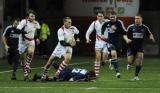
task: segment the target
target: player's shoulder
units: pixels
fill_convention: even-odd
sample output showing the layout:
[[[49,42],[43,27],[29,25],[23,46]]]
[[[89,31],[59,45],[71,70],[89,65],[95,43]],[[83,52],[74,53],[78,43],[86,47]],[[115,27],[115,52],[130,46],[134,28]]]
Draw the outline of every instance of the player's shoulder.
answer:
[[[104,22],[109,22],[111,20],[107,19],[104,19]]]
[[[144,24],[142,24],[143,27],[147,28],[149,27]]]
[[[75,26],[71,26],[70,29],[73,30],[77,31],[79,29]]]
[[[29,20],[26,19],[22,19],[21,22],[25,23]]]
[[[10,25],[5,28],[7,29],[11,29],[12,27],[12,25]]]
[[[117,19],[117,23],[123,24],[123,21],[119,19]]]
[[[135,24],[131,24],[127,27],[130,28],[131,28],[135,26]]]
[[[10,25],[6,27],[4,32],[7,33],[9,33],[12,29],[12,25]]]
[[[39,22],[35,20],[34,22],[37,24],[39,24]]]
[[[62,25],[58,30],[58,32],[63,33],[65,29],[64,25]]]

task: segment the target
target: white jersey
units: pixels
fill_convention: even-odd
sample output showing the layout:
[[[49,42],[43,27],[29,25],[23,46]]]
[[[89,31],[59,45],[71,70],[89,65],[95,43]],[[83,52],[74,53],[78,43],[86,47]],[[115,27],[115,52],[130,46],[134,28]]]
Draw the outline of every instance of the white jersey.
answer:
[[[95,30],[96,32],[96,36],[95,49],[103,49],[103,52],[107,52],[108,50],[106,46],[108,35],[108,31],[105,31],[104,35],[105,37],[106,38],[102,37],[102,33],[101,29],[103,24],[108,21],[110,20],[106,19],[101,23],[100,24],[99,20],[97,20],[93,21],[91,25],[89,27],[86,33],[86,39],[89,39],[91,33]]]
[[[21,36],[23,35],[21,34],[20,33],[19,40],[19,44],[18,47],[19,45],[18,49],[20,54],[24,53],[26,49],[30,46],[34,46],[35,47],[34,37],[36,29],[40,29],[40,26],[38,22],[37,21],[31,22],[26,19],[23,19],[19,24],[17,27],[17,29],[22,30],[24,27],[24,31],[28,33],[26,35],[25,33],[25,38]]]
[[[69,40],[67,39],[74,38],[75,33],[76,34],[79,34],[79,30],[74,26],[69,27],[71,28],[65,28],[63,25],[58,31],[58,39],[59,41],[64,40],[66,42]]]
[[[40,26],[38,22],[37,21],[31,22],[26,19],[23,19],[19,24],[17,27],[17,29],[18,29],[22,30],[24,27],[24,31],[28,33],[24,35],[27,37],[28,38],[34,38],[35,33],[36,29],[40,29]]]
[[[58,31],[58,39],[59,41],[63,40],[66,42],[67,41],[69,40],[67,39],[74,38],[75,33],[76,34],[79,34],[79,30],[74,26],[69,27],[71,28],[65,28],[63,25]],[[61,42],[58,42],[58,44],[54,50],[52,54],[52,56],[55,56],[60,58],[66,53],[71,53],[72,55],[72,47],[67,46],[63,46],[59,43]]]
[[[91,33],[95,30],[96,32],[96,41],[105,41],[104,38],[101,37],[102,33],[101,34],[102,30],[101,32],[102,25],[106,22],[110,20],[106,19],[104,21],[100,23],[99,20],[97,20],[93,21],[91,25],[89,27],[86,33],[86,39],[89,39]],[[109,36],[107,34],[107,31],[105,32],[106,36]],[[106,37],[106,38],[107,38],[108,37]]]

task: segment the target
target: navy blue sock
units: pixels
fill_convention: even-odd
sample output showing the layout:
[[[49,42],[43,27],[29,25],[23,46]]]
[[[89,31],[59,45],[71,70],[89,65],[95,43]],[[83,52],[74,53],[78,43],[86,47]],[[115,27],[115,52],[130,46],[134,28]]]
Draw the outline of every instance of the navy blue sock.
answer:
[[[16,72],[18,67],[18,63],[16,61],[13,65],[13,71],[12,76],[15,77],[16,77]]]
[[[138,75],[140,71],[142,66],[141,65],[137,65],[135,71],[135,76],[139,76]]]
[[[112,66],[113,65],[116,72],[117,74],[119,71],[119,67],[118,60],[116,59],[112,59],[111,62]]]

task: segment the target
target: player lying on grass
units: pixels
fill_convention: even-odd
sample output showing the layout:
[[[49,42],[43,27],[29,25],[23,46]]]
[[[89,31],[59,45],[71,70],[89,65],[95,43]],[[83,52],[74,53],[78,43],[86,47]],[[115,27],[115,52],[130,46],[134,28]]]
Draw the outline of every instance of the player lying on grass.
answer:
[[[46,76],[46,79],[43,81],[89,81],[87,82],[91,81],[94,81],[96,78],[95,72],[93,71],[87,71],[86,69],[74,68],[67,67],[63,69],[60,73],[58,77],[52,77]],[[35,74],[33,78],[33,81],[36,81],[41,80],[41,75]],[[58,69],[59,65],[58,63],[54,63],[53,66],[56,70]]]

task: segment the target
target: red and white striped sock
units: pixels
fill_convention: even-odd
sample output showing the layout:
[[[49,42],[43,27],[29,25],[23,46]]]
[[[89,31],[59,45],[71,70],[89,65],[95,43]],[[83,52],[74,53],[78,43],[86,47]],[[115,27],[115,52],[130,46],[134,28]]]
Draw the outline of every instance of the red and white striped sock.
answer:
[[[100,70],[100,62],[95,61],[95,72],[96,76],[99,76]]]
[[[58,76],[61,71],[68,65],[64,60],[59,66],[59,67],[55,75],[56,76]]]

